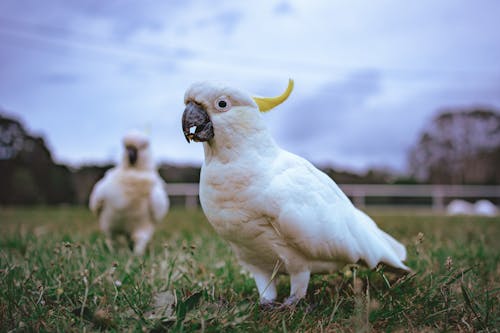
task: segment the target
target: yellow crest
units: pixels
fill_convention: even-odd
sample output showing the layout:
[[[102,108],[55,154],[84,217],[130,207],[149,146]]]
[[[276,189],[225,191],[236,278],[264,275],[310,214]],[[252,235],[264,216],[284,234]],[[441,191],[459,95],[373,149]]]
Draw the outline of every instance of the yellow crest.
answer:
[[[273,97],[253,97],[254,102],[255,101],[259,108],[260,112],[266,112],[270,110],[278,105],[282,103],[288,98],[292,91],[294,86],[294,81],[291,79],[289,79],[288,86],[284,93],[279,96]]]

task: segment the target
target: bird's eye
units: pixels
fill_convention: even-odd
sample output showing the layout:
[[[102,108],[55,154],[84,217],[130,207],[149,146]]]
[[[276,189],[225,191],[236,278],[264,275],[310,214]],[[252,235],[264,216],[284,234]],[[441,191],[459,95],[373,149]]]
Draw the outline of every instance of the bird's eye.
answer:
[[[217,98],[215,102],[215,108],[219,111],[223,112],[228,111],[231,107],[231,103],[229,99],[225,96],[220,96],[222,97]]]

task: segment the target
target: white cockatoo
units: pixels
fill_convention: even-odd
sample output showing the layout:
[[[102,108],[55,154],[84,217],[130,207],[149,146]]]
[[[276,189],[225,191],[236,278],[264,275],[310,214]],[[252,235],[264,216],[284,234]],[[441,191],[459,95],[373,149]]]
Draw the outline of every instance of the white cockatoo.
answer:
[[[135,254],[142,255],[154,232],[155,224],[163,220],[169,208],[169,201],[164,182],[157,172],[152,156],[148,137],[139,131],[132,131],[123,137],[124,154],[120,164],[109,170],[102,179],[95,184],[89,199],[89,208],[98,215],[100,227],[105,234],[108,247],[112,250],[112,242],[118,235],[125,235]]]
[[[205,159],[201,169],[199,195],[204,213],[218,234],[228,241],[239,261],[253,276],[263,304],[272,304],[278,296],[274,279],[276,273],[290,274],[291,284],[290,296],[283,303],[291,306],[306,295],[311,273],[329,273],[343,268],[346,264],[362,262],[372,269],[380,262],[402,270],[410,270],[403,262],[406,258],[406,248],[378,227],[371,218],[354,206],[333,180],[304,159],[280,148],[272,137],[265,124],[260,112],[266,112],[286,100],[294,86],[291,79],[287,89],[281,96],[271,98],[253,97],[237,89],[217,83],[204,82],[193,84],[185,93],[185,110],[182,117],[183,132],[188,142],[192,140],[203,143]]]

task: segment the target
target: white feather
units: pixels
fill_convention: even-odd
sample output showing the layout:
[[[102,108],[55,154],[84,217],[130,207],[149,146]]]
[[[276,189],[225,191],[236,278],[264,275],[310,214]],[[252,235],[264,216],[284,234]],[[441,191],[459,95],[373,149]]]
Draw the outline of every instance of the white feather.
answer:
[[[204,105],[213,125],[214,138],[204,143],[205,159],[200,176],[200,200],[206,216],[217,232],[230,243],[240,262],[254,275],[262,302],[273,301],[276,296],[274,281],[269,281],[278,261],[279,272],[291,274],[291,302],[305,295],[310,273],[323,273],[338,270],[348,263],[365,262],[371,269],[381,262],[405,270],[410,270],[403,262],[406,258],[405,247],[389,235],[377,227],[373,220],[355,207],[332,179],[305,160],[278,147],[268,131],[256,106],[247,95],[232,88],[213,86],[208,83],[199,83],[186,92],[185,100]],[[219,95],[230,96],[234,108],[226,112],[217,112],[212,106],[214,101]]]
[[[151,191],[150,196],[150,201],[151,207],[150,207],[152,214],[153,218],[156,222],[160,222],[164,217],[167,213],[169,208],[169,202],[167,194],[167,189],[166,185],[162,179],[157,175],[156,175],[154,184]]]
[[[120,164],[107,172],[103,178],[95,184],[89,199],[89,207],[99,218],[100,227],[106,236],[108,244],[111,248],[111,241],[121,234],[125,236],[134,243],[134,253],[142,254],[154,231],[156,223],[161,221],[165,216],[169,207],[169,202],[164,182],[155,170],[147,138],[134,133],[125,137],[126,144],[136,146],[139,150],[137,161],[133,166],[128,162],[126,154]]]

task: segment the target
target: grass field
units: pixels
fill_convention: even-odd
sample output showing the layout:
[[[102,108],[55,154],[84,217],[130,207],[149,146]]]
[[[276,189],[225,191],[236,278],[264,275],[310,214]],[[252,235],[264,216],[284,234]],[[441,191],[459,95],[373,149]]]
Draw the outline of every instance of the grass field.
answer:
[[[133,257],[127,247],[120,248],[114,253],[109,253],[93,216],[84,207],[64,207],[60,208],[0,208],[0,331],[90,332],[103,330],[121,332],[133,331],[156,332],[170,331],[315,332],[389,332],[400,331],[411,332],[474,331],[497,332],[500,322],[500,218],[455,217],[397,212],[369,212],[381,227],[406,244],[409,254],[408,264],[416,273],[403,277],[381,270],[373,271],[353,265],[336,274],[314,276],[309,286],[307,298],[292,309],[262,310],[258,304],[258,295],[252,279],[237,263],[228,246],[214,233],[201,212],[174,208],[160,227],[144,258]],[[284,277],[279,277],[279,299],[288,295],[289,281]]]

